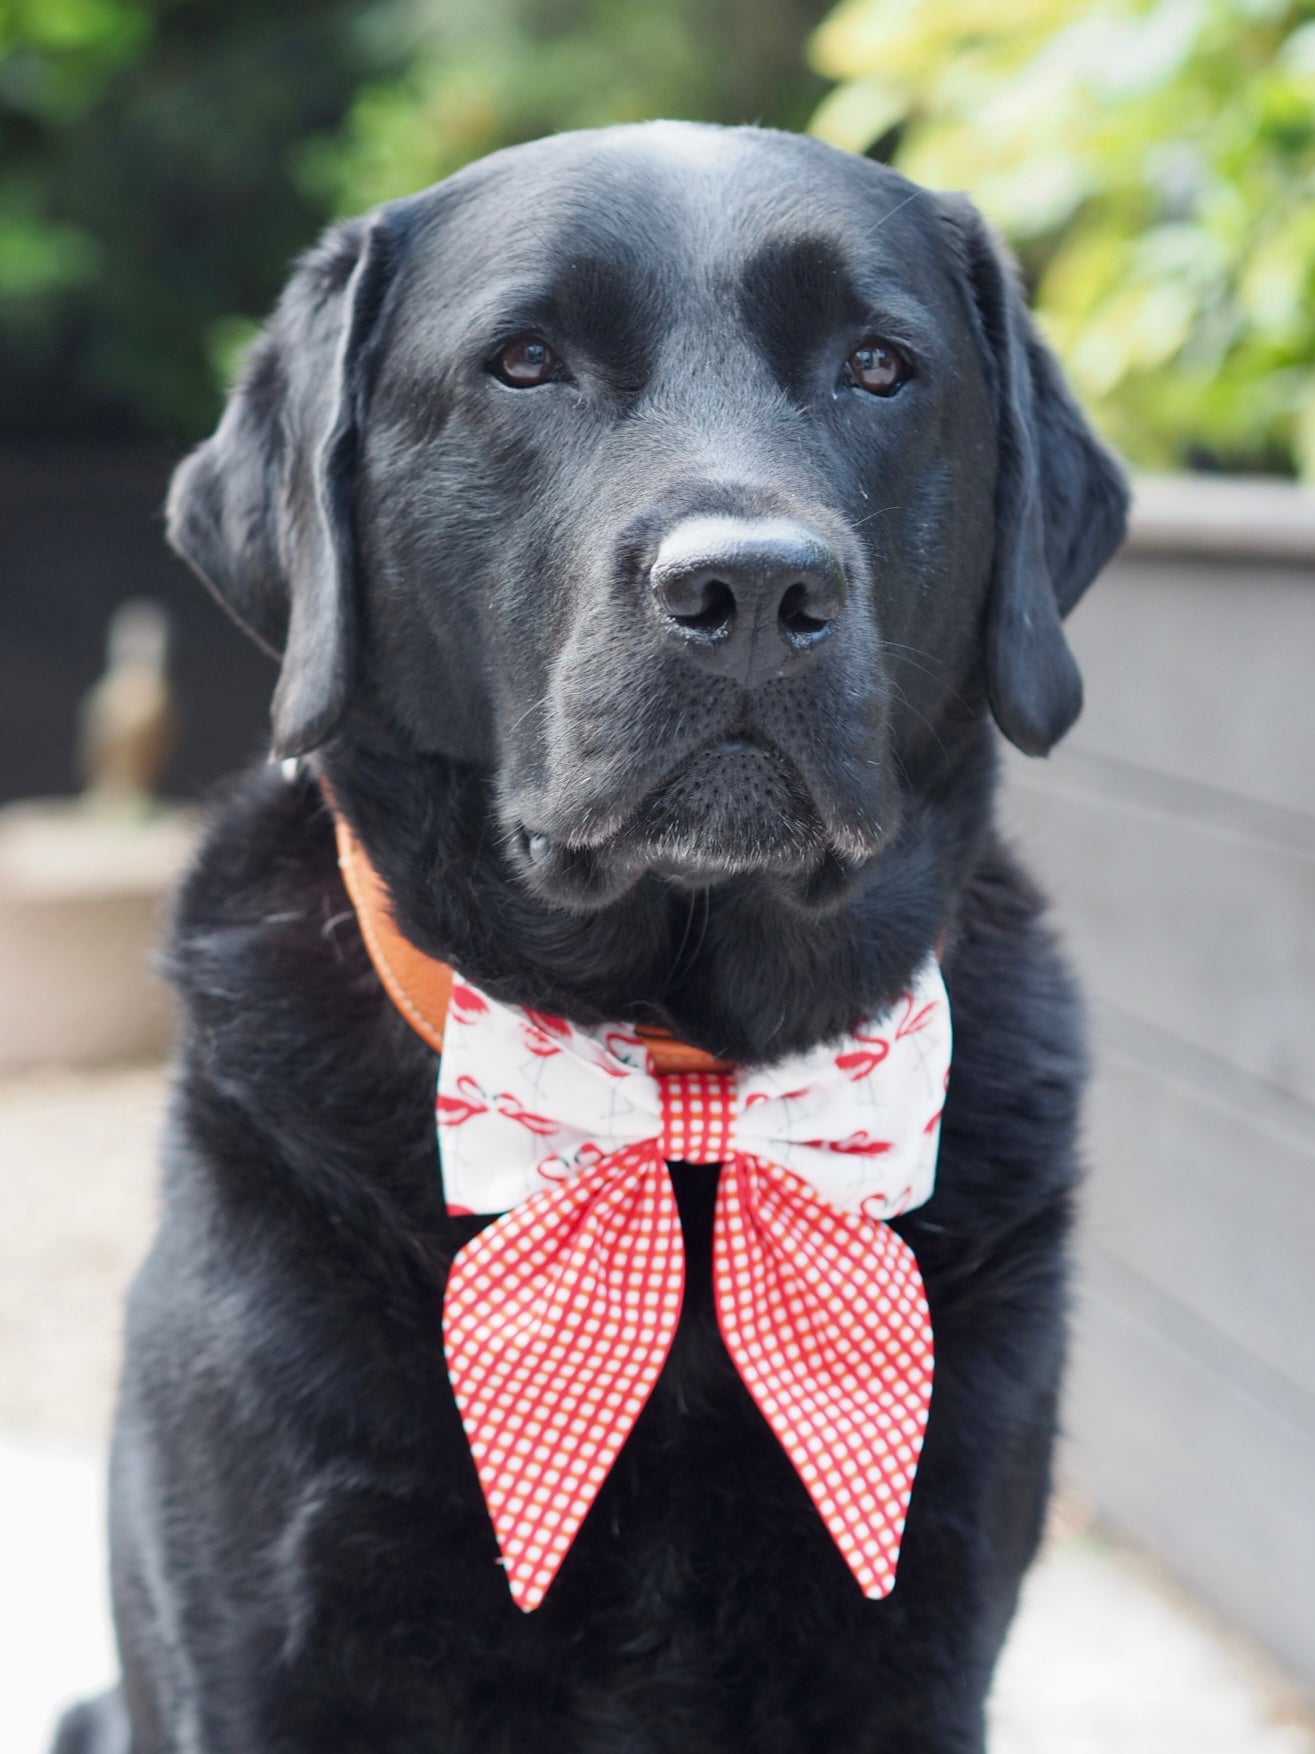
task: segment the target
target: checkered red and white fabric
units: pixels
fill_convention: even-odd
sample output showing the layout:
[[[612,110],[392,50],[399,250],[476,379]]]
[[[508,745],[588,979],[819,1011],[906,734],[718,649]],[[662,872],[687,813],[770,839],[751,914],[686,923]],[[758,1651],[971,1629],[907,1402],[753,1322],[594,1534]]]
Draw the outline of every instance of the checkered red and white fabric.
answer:
[[[931,962],[888,1015],[861,1025],[844,1041],[761,1068],[657,1075],[640,1036],[620,1025],[585,1030],[554,1016],[500,1004],[459,980],[453,983],[436,1106],[446,1196],[453,1212],[506,1214],[457,1252],[444,1305],[446,1363],[517,1604],[537,1608],[656,1382],[676,1331],[684,1286],[684,1255],[668,1161],[723,1165],[716,1207],[713,1268],[719,1325],[732,1360],[791,1461],[865,1594],[880,1598],[891,1591],[932,1385],[932,1338],[923,1284],[911,1249],[883,1221],[922,1203],[931,1195],[952,1036],[940,969]]]

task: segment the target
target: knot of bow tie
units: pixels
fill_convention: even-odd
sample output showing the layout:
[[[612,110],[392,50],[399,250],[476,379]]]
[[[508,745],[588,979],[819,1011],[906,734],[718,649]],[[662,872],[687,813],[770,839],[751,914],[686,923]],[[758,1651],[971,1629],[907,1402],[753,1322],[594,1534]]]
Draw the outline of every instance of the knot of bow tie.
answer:
[[[657,1073],[641,1035],[622,1024],[587,1030],[541,1012],[503,1005],[458,979],[452,989],[436,1100],[444,1184],[450,1211],[504,1214],[457,1252],[442,1312],[447,1367],[515,1601],[525,1611],[538,1607],[657,1381],[676,1332],[684,1288],[684,1254],[669,1161],[721,1165],[714,1221],[713,1278],[718,1323],[729,1355],[864,1592],[878,1598],[891,1590],[930,1402],[933,1354],[927,1302],[913,1251],[885,1222],[930,1197],[950,1054],[949,1008],[937,966],[930,962],[889,1014],[860,1026],[844,1041],[761,1068]]]

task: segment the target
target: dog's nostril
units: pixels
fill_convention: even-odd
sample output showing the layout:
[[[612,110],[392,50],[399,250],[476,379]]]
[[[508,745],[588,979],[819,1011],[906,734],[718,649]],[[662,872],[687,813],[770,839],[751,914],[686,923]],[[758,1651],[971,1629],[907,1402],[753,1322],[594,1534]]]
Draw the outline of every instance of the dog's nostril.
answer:
[[[735,615],[736,601],[733,589],[727,582],[715,577],[700,581],[695,601],[688,608],[672,603],[667,611],[673,621],[682,627],[692,631],[713,634],[729,629]]]
[[[801,581],[790,586],[782,598],[777,614],[783,633],[794,639],[801,639],[823,632],[833,617],[810,614],[808,607],[812,599],[809,585]]]
[[[677,638],[691,661],[753,689],[803,662],[834,628],[846,602],[846,576],[840,557],[823,538],[806,527],[784,519],[741,519],[728,516],[689,517],[664,534],[648,574],[652,597],[666,631]]]

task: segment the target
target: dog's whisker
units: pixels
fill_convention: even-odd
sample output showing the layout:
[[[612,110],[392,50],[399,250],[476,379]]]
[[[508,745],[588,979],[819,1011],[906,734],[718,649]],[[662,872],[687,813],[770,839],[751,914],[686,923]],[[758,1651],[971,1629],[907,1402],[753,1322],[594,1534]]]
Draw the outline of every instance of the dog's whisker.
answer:
[[[942,753],[945,754],[945,745],[936,727],[923,713],[910,702],[906,694],[892,681],[889,686],[892,696],[916,718],[934,738]]]
[[[856,529],[869,522],[887,513],[905,509],[901,504],[890,504],[876,509],[853,521],[852,528]]]
[[[881,217],[872,229],[878,230],[892,219],[901,211],[911,203],[927,193],[924,189],[916,189]]]

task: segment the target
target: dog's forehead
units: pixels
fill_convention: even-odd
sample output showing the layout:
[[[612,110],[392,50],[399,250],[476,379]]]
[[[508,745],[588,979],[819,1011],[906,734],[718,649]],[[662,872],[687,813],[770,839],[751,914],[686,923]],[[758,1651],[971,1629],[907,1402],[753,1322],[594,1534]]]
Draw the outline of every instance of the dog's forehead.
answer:
[[[936,235],[941,228],[936,199],[887,168],[809,139],[765,130],[684,123],[648,123],[558,136],[493,154],[416,199],[412,274],[436,301],[465,304],[487,290],[549,291],[590,271],[615,274],[619,286],[641,287],[655,301],[678,288],[715,289],[750,274],[798,276],[799,260],[809,255],[854,278],[934,296],[945,276],[946,253]]]

